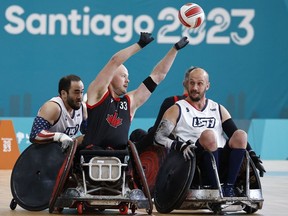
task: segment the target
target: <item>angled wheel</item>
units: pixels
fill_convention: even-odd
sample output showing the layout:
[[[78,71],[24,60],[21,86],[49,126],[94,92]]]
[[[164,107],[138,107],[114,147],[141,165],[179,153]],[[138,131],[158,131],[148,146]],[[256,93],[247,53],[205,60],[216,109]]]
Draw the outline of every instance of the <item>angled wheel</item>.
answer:
[[[243,161],[239,174],[239,175],[236,182],[239,188],[244,188],[243,192],[242,193],[243,196],[247,196],[247,194],[246,190],[255,189],[263,190],[262,189],[259,174],[255,165],[251,159],[248,152],[246,152],[246,156]],[[262,201],[260,201],[256,200],[258,208],[253,208],[250,206],[246,205],[243,210],[248,214],[252,214],[262,208],[263,199]],[[249,160],[249,174],[247,168],[247,163]],[[247,175],[249,175],[249,182],[247,182]]]
[[[156,179],[159,170],[164,161],[167,154],[167,150],[165,148],[157,146],[148,146],[139,156],[147,181],[149,187],[150,193],[153,198],[154,194],[154,191]]]
[[[152,214],[153,208],[153,204],[149,188],[146,178],[145,173],[142,166],[141,161],[138,154],[137,150],[134,144],[134,143],[129,140],[128,143],[132,156],[133,161],[136,169],[136,171],[140,179],[140,182],[143,188],[143,192],[147,199],[148,199],[149,205],[149,209],[147,209],[147,213],[150,214]]]
[[[83,213],[83,207],[84,209],[83,204],[84,203],[80,202],[77,204],[77,210],[78,214],[82,215]]]
[[[210,210],[214,212],[213,213],[216,215],[220,215],[223,214],[221,206],[222,205],[217,203],[213,203],[209,205]]]
[[[100,212],[104,212],[105,210],[105,208],[98,208],[99,213]]]
[[[12,199],[10,203],[10,208],[11,210],[15,210],[17,206],[17,201],[16,203],[15,199]]]
[[[260,189],[262,188],[261,185],[260,177],[256,167],[251,158],[250,157],[250,161],[249,159],[251,168],[250,180],[251,188],[255,188]],[[253,181],[253,178],[255,178],[255,181]]]
[[[40,211],[48,208],[49,204],[49,200],[51,196],[57,175],[59,169],[64,160],[65,156],[63,153],[61,148],[58,143],[51,143],[47,144],[32,144],[24,150],[17,160],[13,168],[10,182],[11,192],[16,203],[23,208],[30,211]],[[12,204],[15,202],[13,200]]]
[[[55,206],[57,199],[63,190],[64,185],[66,181],[69,176],[69,172],[71,168],[73,161],[74,156],[77,148],[77,141],[75,141],[73,145],[69,147],[66,157],[60,169],[59,170],[58,174],[53,190],[49,204],[49,213],[51,213],[55,210]],[[57,208],[59,207],[57,206],[56,206]]]
[[[247,206],[243,209],[247,214],[251,214],[255,213],[258,209],[253,208],[249,206]]]
[[[168,213],[175,209],[179,208],[186,197],[194,175],[196,163],[195,157],[192,158],[192,160],[185,161],[185,160],[181,152],[171,150],[167,156],[163,164],[158,173],[156,182],[155,186],[154,203],[156,208],[158,212],[163,213]]]
[[[135,214],[136,210],[136,205],[134,204],[132,204],[131,209],[131,213],[134,214]]]
[[[119,211],[121,215],[127,215],[128,213],[128,204],[126,203],[121,203],[119,206]]]
[[[260,179],[259,174],[256,167],[250,157],[248,152],[246,152],[246,157],[244,157],[239,174],[237,178],[236,185],[239,188],[244,188],[244,189],[241,193],[242,196],[247,196],[247,189],[257,189],[262,190],[261,183]],[[247,175],[249,175],[248,183],[247,181]],[[246,165],[249,160],[249,166]],[[262,205],[259,205],[259,207],[260,209]],[[248,171],[247,166],[249,169]]]

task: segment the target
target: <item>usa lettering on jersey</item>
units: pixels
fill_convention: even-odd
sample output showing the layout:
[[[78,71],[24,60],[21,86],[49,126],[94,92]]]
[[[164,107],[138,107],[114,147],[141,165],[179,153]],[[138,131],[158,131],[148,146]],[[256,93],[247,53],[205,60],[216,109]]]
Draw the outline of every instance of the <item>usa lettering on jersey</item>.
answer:
[[[213,117],[193,117],[192,122],[192,127],[199,127],[214,128],[216,123],[216,119]]]

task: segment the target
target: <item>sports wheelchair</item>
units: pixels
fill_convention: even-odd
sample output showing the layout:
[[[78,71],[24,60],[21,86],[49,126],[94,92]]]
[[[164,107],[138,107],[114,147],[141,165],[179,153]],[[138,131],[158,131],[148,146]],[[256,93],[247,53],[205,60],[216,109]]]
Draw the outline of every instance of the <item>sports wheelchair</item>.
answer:
[[[10,206],[10,208],[14,210],[18,204],[25,209],[33,211],[43,210],[49,207],[49,213],[61,212],[66,208],[76,208],[79,215],[86,211],[92,211],[97,210],[102,212],[106,209],[118,209],[121,214],[128,214],[129,208],[133,214],[138,209],[146,209],[147,214],[151,214],[153,209],[153,204],[143,168],[136,149],[133,143],[129,141],[127,150],[81,150],[76,153],[77,145],[76,141],[65,153],[61,153],[61,149],[57,143],[42,145],[32,144],[32,147],[24,152],[24,156],[20,156],[13,169],[11,179],[11,189],[13,196]],[[27,156],[31,156],[30,151],[34,154],[39,153],[40,156],[49,155],[51,151],[57,149],[57,158],[60,162],[53,166],[53,173],[46,174],[42,168],[45,162],[40,160],[32,165]],[[140,180],[140,184],[135,184],[131,174],[132,165]],[[37,193],[30,189],[22,189],[33,183],[37,189]],[[20,182],[21,177],[25,178],[25,183]],[[49,166],[44,166],[45,170],[49,170]],[[25,172],[19,171],[25,166]],[[43,197],[39,202],[39,197]],[[42,190],[46,192],[41,194]]]
[[[212,154],[210,154],[215,175],[217,180],[218,188],[214,189],[204,184],[203,178],[205,176],[197,164],[195,153],[193,148],[194,157],[190,161],[185,161],[182,153],[173,150],[169,152],[158,172],[154,189],[154,203],[157,211],[161,213],[169,213],[174,210],[199,210],[204,209],[212,211],[215,214],[222,214],[226,212],[231,212],[244,211],[249,214],[253,213],[262,208],[264,200],[259,176],[255,166],[248,153],[246,152],[236,183],[236,197],[224,197],[221,187],[221,176],[218,172],[215,160]]]

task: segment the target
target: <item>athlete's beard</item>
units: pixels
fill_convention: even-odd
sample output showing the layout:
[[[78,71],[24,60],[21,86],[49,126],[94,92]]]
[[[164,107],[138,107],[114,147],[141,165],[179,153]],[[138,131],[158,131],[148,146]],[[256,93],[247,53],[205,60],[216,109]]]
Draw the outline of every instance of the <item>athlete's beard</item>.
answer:
[[[189,96],[191,100],[191,101],[196,102],[200,101],[201,98],[199,97],[193,97]]]
[[[204,95],[206,91],[205,90],[202,94],[196,91],[192,91],[191,94],[188,95],[192,102],[198,102],[202,99],[200,98],[203,98]],[[198,93],[198,96],[194,97],[191,95],[194,93]]]
[[[80,105],[76,104],[76,102],[74,102],[74,100],[68,96],[67,98],[67,102],[70,107],[75,110],[79,110],[81,106],[81,102]]]

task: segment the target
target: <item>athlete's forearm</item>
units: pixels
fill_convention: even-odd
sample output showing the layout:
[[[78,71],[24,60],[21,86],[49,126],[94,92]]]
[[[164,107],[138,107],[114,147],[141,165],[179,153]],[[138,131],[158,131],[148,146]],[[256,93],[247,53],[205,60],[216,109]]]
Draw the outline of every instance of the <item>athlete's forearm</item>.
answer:
[[[173,143],[174,140],[170,139],[169,136],[173,130],[175,126],[172,122],[166,119],[162,119],[158,127],[154,137],[154,144],[158,145],[163,146],[166,148],[171,149],[171,147]]]

